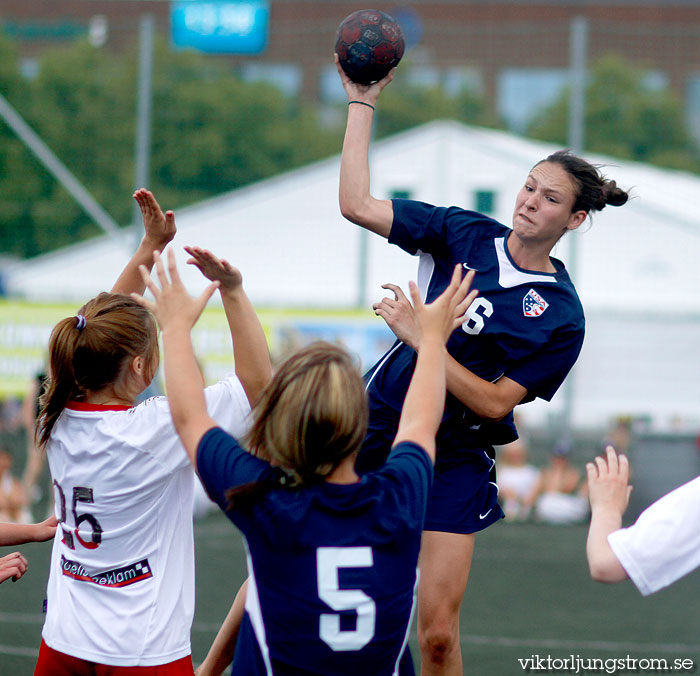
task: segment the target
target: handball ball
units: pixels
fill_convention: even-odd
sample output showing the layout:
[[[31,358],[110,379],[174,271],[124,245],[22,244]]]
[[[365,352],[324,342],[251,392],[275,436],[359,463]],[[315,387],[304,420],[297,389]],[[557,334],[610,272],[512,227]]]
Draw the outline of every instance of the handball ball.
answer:
[[[357,11],[351,14],[342,21],[337,30],[335,49],[341,66],[350,79],[359,84],[368,85],[386,76],[390,70],[398,64],[404,54],[405,44],[399,24],[389,15],[379,10],[367,9]]]

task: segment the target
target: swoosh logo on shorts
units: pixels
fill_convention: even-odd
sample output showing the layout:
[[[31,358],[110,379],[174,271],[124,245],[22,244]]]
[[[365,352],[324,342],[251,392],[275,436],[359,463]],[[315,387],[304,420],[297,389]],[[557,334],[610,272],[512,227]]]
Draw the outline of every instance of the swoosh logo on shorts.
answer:
[[[485,512],[487,513],[482,515],[481,513],[479,516],[479,518],[483,520],[485,518],[489,515],[493,508],[492,508]]]

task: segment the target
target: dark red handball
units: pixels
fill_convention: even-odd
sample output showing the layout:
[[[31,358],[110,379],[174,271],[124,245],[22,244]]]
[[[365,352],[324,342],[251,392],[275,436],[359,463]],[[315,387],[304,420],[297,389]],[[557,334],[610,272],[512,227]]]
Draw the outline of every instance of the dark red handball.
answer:
[[[404,54],[405,42],[399,25],[390,15],[378,10],[367,9],[354,12],[342,21],[337,30],[335,49],[341,66],[351,80],[360,84],[368,85],[386,76],[390,70],[398,64]]]

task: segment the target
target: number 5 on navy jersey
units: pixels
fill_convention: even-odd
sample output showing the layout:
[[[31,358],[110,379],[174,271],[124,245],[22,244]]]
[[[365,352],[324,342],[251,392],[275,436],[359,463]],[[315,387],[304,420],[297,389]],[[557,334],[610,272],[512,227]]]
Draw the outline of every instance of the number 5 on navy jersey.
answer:
[[[352,630],[340,630],[340,614],[321,614],[319,624],[319,636],[334,651],[359,651],[370,642],[375,635],[376,608],[374,600],[359,589],[340,589],[338,570],[342,568],[365,568],[373,566],[373,556],[371,547],[318,547],[317,552],[317,581],[319,598],[335,611],[354,610],[357,615],[356,628]]]

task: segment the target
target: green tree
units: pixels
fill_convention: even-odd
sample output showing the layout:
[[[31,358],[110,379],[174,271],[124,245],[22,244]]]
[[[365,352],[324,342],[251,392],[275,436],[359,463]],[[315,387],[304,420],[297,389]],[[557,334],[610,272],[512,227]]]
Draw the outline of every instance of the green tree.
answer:
[[[38,77],[31,82],[30,103],[26,111],[27,120],[52,150],[117,222],[125,223],[131,214],[128,196],[132,187],[130,178],[133,159],[135,80],[126,72],[122,61],[84,41],[79,41],[68,47],[52,50],[42,56]],[[75,242],[100,232],[96,225],[53,176],[44,171],[42,193],[33,201],[32,212],[39,247],[43,251]]]
[[[31,222],[32,197],[42,193],[43,188],[41,170],[14,133],[4,122],[0,121],[0,252],[21,255],[39,252]],[[28,88],[19,73],[19,62],[12,41],[0,38],[0,91],[8,101],[26,101],[29,95]]]
[[[154,79],[152,156],[152,179],[149,185],[167,207],[177,207],[288,170],[337,151],[340,146],[341,131],[320,129],[314,113],[269,85],[244,83],[218,60],[191,52],[171,52],[164,39],[156,44]],[[21,79],[10,42],[1,42],[0,88],[32,127],[119,224],[130,223],[132,204],[137,67],[135,48],[121,55],[97,49],[83,41],[43,54],[38,77],[29,83]],[[5,125],[0,123],[0,190],[1,202],[0,251],[29,256],[79,241],[100,231],[56,179],[40,164]]]
[[[700,170],[698,150],[685,126],[681,102],[669,91],[650,88],[645,82],[645,72],[633,67],[617,56],[611,55],[600,60],[593,68],[586,91],[585,118],[585,140],[586,150],[668,167],[696,171]],[[551,106],[542,111],[530,125],[528,136],[566,146],[569,104],[568,90]]]
[[[178,203],[221,193],[302,165],[336,152],[340,146],[340,132],[321,129],[313,111],[286,97],[269,83],[245,83],[224,67],[192,52],[171,53],[164,43],[159,45],[155,68],[153,157],[154,189]]]
[[[176,208],[302,166],[340,151],[344,125],[330,126],[318,119],[318,106],[285,95],[269,84],[244,82],[221,58],[188,51],[173,51],[163,38],[155,43],[154,62],[151,188],[165,207]],[[137,74],[137,44],[122,52],[96,49],[83,40],[42,54],[37,77],[29,82],[20,77],[11,42],[0,41],[0,90],[70,170],[119,224],[128,225],[132,215]],[[73,243],[100,232],[96,225],[60,184],[16,138],[4,123],[0,127],[0,251],[27,257]],[[397,78],[382,96],[382,110],[376,121],[379,137],[441,117],[479,124],[488,123],[482,98],[467,91],[451,97],[442,89],[411,85],[411,78]]]

